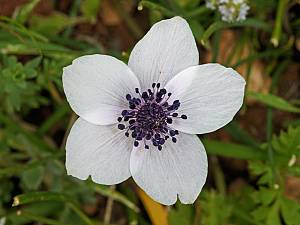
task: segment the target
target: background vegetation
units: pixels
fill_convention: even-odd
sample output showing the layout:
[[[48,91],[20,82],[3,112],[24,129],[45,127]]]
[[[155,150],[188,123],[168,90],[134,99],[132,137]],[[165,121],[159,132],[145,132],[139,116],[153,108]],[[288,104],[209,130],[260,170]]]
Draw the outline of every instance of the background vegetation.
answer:
[[[299,84],[300,80],[300,2],[296,0],[249,0],[250,9],[246,21],[227,23],[221,21],[219,13],[205,7],[205,0],[158,0],[154,1],[114,0],[0,0],[0,225],[42,224],[63,225],[96,224],[215,225],[298,225],[300,220],[300,98]],[[247,79],[247,89],[244,105],[237,117],[223,129],[202,137],[209,156],[209,176],[204,189],[194,205],[183,205],[178,203],[174,206],[166,208],[152,201],[138,188],[131,179],[119,185],[110,187],[76,179],[66,175],[64,163],[64,147],[67,134],[76,117],[69,108],[62,90],[61,76],[63,67],[80,55],[97,53],[114,55],[126,62],[133,46],[141,38],[154,22],[175,15],[180,15],[188,20],[198,44],[201,63],[218,62],[236,69]]]

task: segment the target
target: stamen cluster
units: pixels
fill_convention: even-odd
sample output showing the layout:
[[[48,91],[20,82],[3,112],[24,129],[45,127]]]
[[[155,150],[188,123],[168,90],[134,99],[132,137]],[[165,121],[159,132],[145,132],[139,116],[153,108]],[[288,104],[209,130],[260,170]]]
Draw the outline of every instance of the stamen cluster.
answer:
[[[169,126],[175,118],[180,119],[187,119],[187,115],[179,115],[175,112],[180,106],[179,100],[174,100],[172,104],[167,103],[172,94],[162,87],[160,90],[160,83],[153,83],[152,88],[141,93],[139,89],[135,87],[135,91],[138,97],[134,97],[129,94],[125,95],[129,105],[129,109],[123,110],[120,117],[118,117],[118,129],[125,130],[125,136],[129,137],[131,136],[134,140],[134,146],[137,147],[141,144],[143,144],[145,149],[149,149],[149,143],[161,150],[165,142],[170,138],[175,144],[177,141],[176,135],[178,135],[178,130],[171,129]]]

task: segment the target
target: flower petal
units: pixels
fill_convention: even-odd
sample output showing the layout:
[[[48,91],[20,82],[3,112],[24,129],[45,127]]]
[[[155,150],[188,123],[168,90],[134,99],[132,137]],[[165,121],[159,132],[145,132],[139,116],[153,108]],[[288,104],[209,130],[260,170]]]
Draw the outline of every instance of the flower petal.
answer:
[[[173,76],[192,65],[197,65],[199,61],[199,55],[195,41],[191,30],[187,22],[182,18],[177,16],[171,19],[163,20],[153,25],[146,35],[136,44],[131,53],[128,64],[132,70],[140,80],[142,90],[147,90],[153,82],[160,82],[163,87]]]
[[[92,124],[80,118],[74,123],[67,140],[66,147],[66,168],[68,174],[78,178],[84,180],[91,176],[93,181],[100,184],[107,184],[107,185],[119,183],[127,179],[131,176],[129,166],[130,156],[133,144],[131,139],[127,138],[124,138],[124,132],[119,130],[113,125],[101,126]]]
[[[73,109],[79,116],[92,123],[100,125],[105,125],[112,124],[117,122],[117,118],[124,109],[128,107],[128,104],[125,98],[126,94],[134,94],[134,90],[137,86],[139,89],[139,83],[136,77],[126,64],[119,60],[113,57],[105,55],[88,55],[77,58],[73,61],[72,65],[65,67],[63,71],[63,87],[68,101]]]
[[[181,133],[179,134],[177,143],[174,143],[169,140],[163,145],[163,149],[160,151],[151,145],[149,150],[142,148],[134,148],[131,155],[130,162],[130,169],[132,176],[135,181],[150,197],[159,202],[166,205],[171,205],[175,203],[178,195],[181,202],[185,204],[189,204],[194,202],[199,194],[205,182],[207,175],[207,156],[203,145],[196,135],[193,135]]]
[[[171,127],[187,133],[196,134],[206,133],[214,131],[222,127],[231,121],[242,105],[244,95],[245,81],[243,77],[239,75],[236,71],[218,64],[202,64],[204,65],[194,66],[189,68],[181,72],[177,75],[166,85],[166,89],[173,94],[170,99],[170,102],[178,98],[181,104],[177,112],[180,114],[188,115],[186,120],[175,118]]]

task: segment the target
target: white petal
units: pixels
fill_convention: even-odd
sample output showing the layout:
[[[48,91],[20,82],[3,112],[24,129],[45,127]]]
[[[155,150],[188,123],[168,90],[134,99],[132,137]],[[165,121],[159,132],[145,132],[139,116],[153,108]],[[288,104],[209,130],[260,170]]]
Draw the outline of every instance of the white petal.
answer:
[[[193,65],[197,65],[199,61],[199,55],[193,35],[187,21],[178,16],[171,19],[163,20],[153,25],[146,35],[136,44],[131,53],[128,64],[132,70],[140,80],[142,90],[147,90],[153,82],[160,82],[163,86],[174,76],[179,72]]]
[[[134,94],[134,90],[137,86],[139,89],[139,83],[136,77],[126,64],[119,60],[113,57],[105,55],[88,55],[77,58],[73,61],[72,65],[65,67],[63,71],[63,86],[67,99],[75,113],[89,122],[100,125],[105,125],[112,124],[117,122],[117,118],[124,109],[129,108],[125,98],[126,94]]]
[[[110,185],[119,183],[127,179],[131,176],[129,166],[130,156],[133,144],[131,139],[124,136],[124,132],[117,129],[115,125],[110,125],[102,126],[92,124],[80,118],[74,123],[67,140],[66,147],[66,168],[68,174],[78,178],[84,180],[91,176],[93,181],[97,183]]]
[[[198,134],[212,132],[222,127],[231,121],[242,105],[244,95],[245,81],[243,77],[238,74],[235,70],[216,64],[205,64],[203,65],[191,67],[183,71],[174,77],[166,86],[167,91],[171,92],[172,94],[170,101],[171,102],[177,98],[181,104],[177,112],[180,114],[184,114],[188,117],[186,120],[175,118],[171,127],[187,133]]]
[[[137,184],[151,197],[155,200],[166,205],[171,205],[175,203],[178,195],[181,202],[185,204],[189,204],[194,202],[199,194],[205,182],[207,175],[207,158],[205,150],[202,144],[196,135],[192,135],[182,133],[177,136],[178,138],[177,143],[173,143],[170,139],[165,143],[161,151],[152,146],[149,150],[142,148],[134,148],[131,155],[130,162],[130,169],[132,176]]]

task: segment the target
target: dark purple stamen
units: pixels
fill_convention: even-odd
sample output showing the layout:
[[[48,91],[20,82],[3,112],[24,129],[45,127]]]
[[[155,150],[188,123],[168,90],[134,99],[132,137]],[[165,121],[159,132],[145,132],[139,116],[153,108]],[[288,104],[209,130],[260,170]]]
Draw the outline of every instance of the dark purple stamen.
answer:
[[[135,92],[138,94],[138,97],[134,97],[128,94],[125,97],[129,105],[129,109],[123,110],[120,117],[117,118],[118,123],[118,129],[125,130],[125,136],[134,138],[134,146],[137,147],[141,145],[146,149],[149,149],[149,142],[159,150],[162,150],[162,147],[169,138],[176,144],[177,140],[175,136],[179,134],[178,130],[174,130],[168,126],[173,123],[173,120],[180,119],[187,119],[187,115],[179,115],[175,112],[180,106],[180,100],[174,100],[172,104],[167,103],[172,94],[167,92],[165,88],[160,89],[160,83],[152,83],[152,89],[146,89],[148,91],[140,92],[139,88],[135,88]]]

